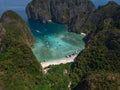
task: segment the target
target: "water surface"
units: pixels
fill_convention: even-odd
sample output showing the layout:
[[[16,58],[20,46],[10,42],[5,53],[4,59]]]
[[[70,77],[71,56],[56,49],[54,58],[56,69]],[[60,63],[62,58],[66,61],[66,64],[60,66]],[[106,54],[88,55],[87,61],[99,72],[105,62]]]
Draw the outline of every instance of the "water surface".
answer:
[[[56,60],[62,58],[64,58],[69,55],[73,55],[80,52],[80,51],[84,49],[85,45],[84,41],[83,40],[84,36],[82,35],[77,34],[68,32],[67,30],[67,26],[59,24],[57,24],[52,22],[47,24],[41,24],[39,21],[29,20],[29,25],[35,37],[36,41],[36,42],[32,49],[35,55],[39,61],[45,61]]]

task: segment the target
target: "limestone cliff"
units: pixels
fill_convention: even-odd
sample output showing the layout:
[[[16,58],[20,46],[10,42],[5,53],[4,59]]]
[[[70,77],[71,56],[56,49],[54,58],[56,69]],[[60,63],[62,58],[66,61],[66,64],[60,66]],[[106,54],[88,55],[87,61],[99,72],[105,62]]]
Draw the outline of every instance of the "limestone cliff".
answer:
[[[3,49],[4,45],[3,46],[2,41],[4,37],[6,32],[4,28],[0,22],[0,51]]]
[[[83,29],[87,31],[87,32],[91,32],[92,30],[92,32],[96,30],[96,29],[100,29],[103,28],[104,24],[103,24],[105,19],[108,19],[112,21],[113,24],[114,22],[114,26],[116,23],[117,27],[120,27],[120,22],[119,21],[120,17],[119,16],[120,12],[120,8],[119,10],[120,6],[118,4],[112,1],[110,1],[107,5],[99,7],[99,8],[90,14],[89,15],[85,22],[84,22],[82,26],[79,26],[81,27],[77,30],[80,31],[78,30]],[[76,20],[78,21],[80,19]],[[75,22],[77,23],[79,22]]]
[[[50,5],[52,20],[55,22],[61,23],[66,24],[64,23],[68,24],[70,22],[72,18],[78,16],[80,14],[92,12],[95,8],[93,4],[91,4],[93,3],[89,1],[91,0],[51,0]]]
[[[0,19],[0,90],[33,90],[34,87],[41,81],[40,79],[42,76],[41,68],[39,63],[36,59],[32,52],[30,47],[32,46],[34,42],[34,38],[29,30],[29,29],[26,23],[22,20],[23,19],[14,12],[12,11],[6,11],[2,16]]]
[[[49,19],[50,21],[51,17],[50,8],[50,4],[49,0],[34,0],[30,3],[29,3],[26,9],[26,10],[28,17],[29,18],[41,21],[43,23],[47,23]]]
[[[5,27],[6,33],[7,34],[9,34],[13,36],[14,38],[15,39],[19,41],[21,41],[26,44],[30,47],[32,46],[34,42],[34,38],[32,34],[29,29],[28,25],[26,24],[24,20],[21,20],[23,19],[14,12],[12,11],[8,11],[4,13],[1,18],[1,24],[2,22],[4,29]]]
[[[28,18],[38,20],[42,22],[42,23],[46,23],[47,22],[51,19],[54,23],[55,22],[63,24],[67,24],[69,29],[69,31],[73,31],[76,32],[76,28],[74,28],[74,26],[77,27],[81,26],[86,20],[88,16],[87,15],[95,10],[95,6],[93,4],[90,0],[33,0],[33,1],[29,3],[26,9],[26,10],[28,17]],[[78,21],[77,22],[77,23],[74,22]],[[79,22],[78,20],[79,18]],[[74,25],[71,25],[72,24]]]
[[[73,71],[71,77],[72,75],[73,81],[73,85],[77,84],[76,83],[76,81],[78,85],[72,90],[115,90],[119,89],[120,82],[118,82],[120,78],[120,55],[120,14],[120,6],[113,2],[110,2],[106,5],[101,7],[90,15],[85,25],[87,29],[94,29],[90,32],[86,48],[80,53],[76,59],[75,63],[72,65]]]

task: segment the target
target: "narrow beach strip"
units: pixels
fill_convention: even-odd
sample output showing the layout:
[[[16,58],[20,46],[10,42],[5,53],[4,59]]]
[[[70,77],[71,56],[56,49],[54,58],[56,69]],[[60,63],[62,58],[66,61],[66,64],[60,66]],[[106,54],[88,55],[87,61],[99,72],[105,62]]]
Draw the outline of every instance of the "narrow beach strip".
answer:
[[[72,62],[74,62],[74,61],[77,56],[78,55],[75,55],[70,57],[57,60],[50,61],[42,62],[41,63],[42,67],[45,68],[51,65],[55,65],[64,64]]]

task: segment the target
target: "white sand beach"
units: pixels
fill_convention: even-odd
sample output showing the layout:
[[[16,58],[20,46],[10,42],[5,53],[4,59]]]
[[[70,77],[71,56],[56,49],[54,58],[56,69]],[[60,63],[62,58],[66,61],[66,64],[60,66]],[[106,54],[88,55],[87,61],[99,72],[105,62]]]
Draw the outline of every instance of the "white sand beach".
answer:
[[[51,65],[55,65],[64,64],[72,62],[74,62],[74,61],[77,56],[78,55],[75,55],[70,57],[57,60],[49,61],[45,62],[41,62],[42,67],[45,68]]]

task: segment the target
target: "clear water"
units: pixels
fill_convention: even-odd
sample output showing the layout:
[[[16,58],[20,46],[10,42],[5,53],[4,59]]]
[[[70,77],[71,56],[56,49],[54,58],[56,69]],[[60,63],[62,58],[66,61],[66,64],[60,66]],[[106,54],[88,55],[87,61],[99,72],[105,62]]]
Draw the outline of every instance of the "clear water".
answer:
[[[35,55],[38,59],[39,61],[43,61],[45,60],[50,61],[48,60],[53,60],[66,57],[68,55],[70,55],[81,51],[85,46],[85,44],[83,40],[82,40],[84,36],[73,33],[67,32],[67,26],[54,23],[52,23],[44,24],[44,25],[37,21],[31,20],[28,21],[25,11],[25,9],[26,5],[32,0],[0,0],[0,16],[3,15],[1,14],[7,10],[12,10],[18,13],[29,25],[31,30],[34,35],[36,42],[32,49]],[[100,5],[105,5],[109,0],[92,0],[93,2],[96,6],[97,8]],[[115,1],[120,4],[120,0],[112,0]]]
[[[32,49],[34,53],[39,61],[42,61],[47,60],[45,61],[60,59],[58,58],[63,58],[67,56],[67,55],[71,55],[79,52],[83,49],[84,49],[85,45],[84,41],[82,40],[84,36],[73,33],[67,32],[67,26],[59,24],[53,23],[52,22],[47,24],[42,25],[39,21],[29,20],[29,25],[36,39],[36,42]]]

